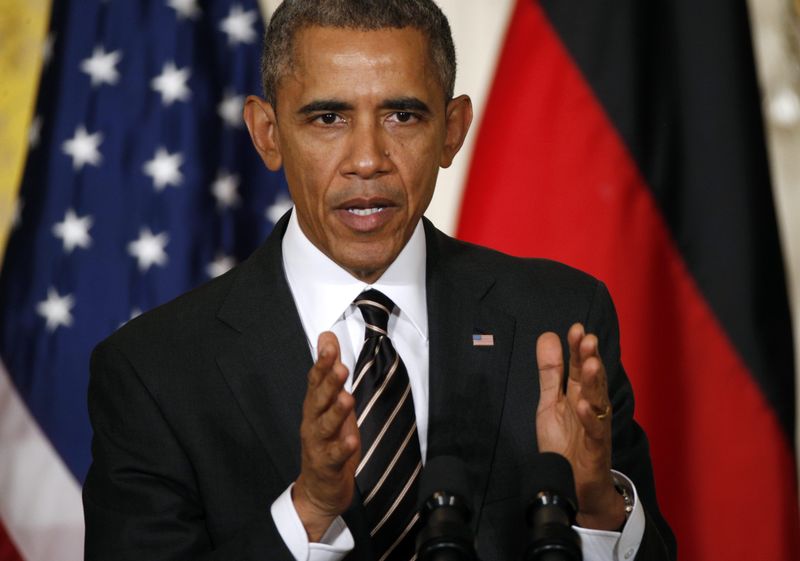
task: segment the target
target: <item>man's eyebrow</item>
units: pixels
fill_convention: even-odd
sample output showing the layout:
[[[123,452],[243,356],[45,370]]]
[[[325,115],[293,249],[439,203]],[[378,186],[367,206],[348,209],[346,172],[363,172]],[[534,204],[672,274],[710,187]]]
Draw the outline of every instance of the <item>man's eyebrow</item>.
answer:
[[[301,114],[309,114],[319,112],[339,112],[351,110],[354,108],[351,104],[333,99],[326,100],[315,100],[301,107],[297,112]]]
[[[405,112],[430,113],[430,107],[421,100],[415,97],[401,97],[383,100],[380,106],[381,109],[388,109]]]
[[[405,111],[430,114],[430,107],[417,97],[397,97],[383,100],[380,105],[380,109],[388,109],[396,111]],[[315,100],[301,107],[296,113],[308,115],[313,113],[326,112],[340,112],[353,110],[354,106],[349,103],[334,99],[324,99],[320,100]]]

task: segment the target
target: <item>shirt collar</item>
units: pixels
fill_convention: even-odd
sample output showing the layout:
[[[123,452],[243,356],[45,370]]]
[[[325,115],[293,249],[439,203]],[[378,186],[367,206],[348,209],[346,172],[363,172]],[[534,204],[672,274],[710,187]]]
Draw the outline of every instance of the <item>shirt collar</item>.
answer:
[[[399,308],[401,315],[407,316],[422,338],[427,341],[428,331],[426,289],[426,249],[424,228],[420,220],[411,237],[396,259],[376,282],[370,285],[359,280],[333,261],[310,242],[301,229],[293,210],[282,243],[283,262],[286,276],[304,328],[313,345],[321,332],[328,330],[346,313],[356,296],[368,288],[374,288],[386,294]]]

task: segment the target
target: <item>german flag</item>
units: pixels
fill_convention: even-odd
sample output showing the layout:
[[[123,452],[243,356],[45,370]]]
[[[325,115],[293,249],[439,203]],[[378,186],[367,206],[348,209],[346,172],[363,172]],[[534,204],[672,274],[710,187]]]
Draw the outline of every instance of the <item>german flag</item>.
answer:
[[[637,396],[637,418],[650,436],[660,504],[677,537],[681,559],[689,561],[766,559],[787,561],[800,559],[800,528],[793,443],[794,421],[794,378],[790,319],[766,155],[745,1],[695,0],[518,0],[511,22],[475,147],[458,230],[458,237],[518,255],[547,257],[566,262],[605,280],[616,302],[621,322],[623,358]]]

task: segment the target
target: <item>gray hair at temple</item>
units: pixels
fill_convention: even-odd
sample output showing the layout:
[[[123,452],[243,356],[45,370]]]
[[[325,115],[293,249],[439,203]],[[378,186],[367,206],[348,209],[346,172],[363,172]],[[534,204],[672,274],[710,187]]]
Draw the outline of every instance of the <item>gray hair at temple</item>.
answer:
[[[366,31],[383,29],[411,27],[419,30],[428,38],[432,60],[440,75],[440,80],[447,100],[453,99],[456,69],[456,56],[450,28],[447,18],[433,0],[285,0],[274,12],[264,37],[261,68],[265,99],[275,107],[277,87],[281,78],[291,69],[294,36],[302,29],[313,26],[344,28]]]

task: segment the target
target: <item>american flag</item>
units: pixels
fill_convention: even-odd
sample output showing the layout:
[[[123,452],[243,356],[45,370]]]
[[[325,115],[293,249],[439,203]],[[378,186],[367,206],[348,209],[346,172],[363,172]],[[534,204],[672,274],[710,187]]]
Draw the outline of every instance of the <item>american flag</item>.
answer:
[[[473,346],[494,346],[494,338],[492,334],[473,334],[472,338],[472,342]]]
[[[61,0],[53,3],[50,31],[16,217],[0,278],[0,561],[17,558],[9,550],[7,533],[21,559],[33,561],[82,559],[82,524],[80,486],[89,465],[91,432],[85,404],[89,354],[95,344],[129,319],[229,269],[255,248],[290,204],[283,177],[267,171],[252,147],[241,115],[245,95],[260,91],[259,60],[263,25],[256,0]]]

